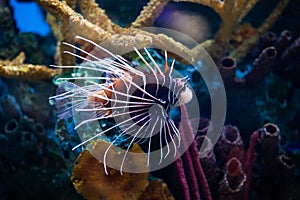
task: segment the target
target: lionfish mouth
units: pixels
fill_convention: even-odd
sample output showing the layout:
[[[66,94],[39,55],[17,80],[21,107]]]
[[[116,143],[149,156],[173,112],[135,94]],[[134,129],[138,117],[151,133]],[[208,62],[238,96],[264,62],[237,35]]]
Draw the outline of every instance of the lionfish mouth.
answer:
[[[86,51],[68,43],[63,43],[73,48],[82,53],[80,55],[67,51],[64,52],[85,61],[80,66],[53,66],[61,68],[72,68],[85,71],[90,71],[93,76],[87,75],[65,78],[58,78],[58,80],[63,81],[58,87],[56,96],[50,97],[55,100],[58,116],[59,118],[63,119],[72,117],[76,119],[77,124],[75,129],[86,126],[93,122],[109,120],[115,121],[110,127],[106,128],[84,140],[72,149],[74,149],[89,143],[93,140],[110,135],[113,130],[118,129],[115,133],[113,137],[109,138],[111,144],[104,154],[104,160],[105,171],[107,174],[106,164],[105,162],[108,149],[117,144],[120,139],[125,138],[127,144],[125,149],[127,153],[133,143],[142,143],[147,146],[148,156],[148,160],[147,164],[149,165],[150,152],[156,147],[160,148],[167,144],[168,150],[166,153],[162,152],[160,162],[170,154],[169,140],[175,147],[174,158],[177,154],[176,149],[180,146],[181,136],[174,122],[170,116],[170,110],[179,105],[189,102],[192,98],[192,91],[187,85],[189,79],[187,77],[181,78],[173,78],[172,74],[175,61],[174,59],[170,66],[168,65],[167,51],[165,51],[165,65],[163,69],[159,66],[146,48],[143,49],[147,56],[145,58],[137,48],[133,49],[146,67],[142,68],[133,64],[120,55],[116,55],[92,41],[77,35],[77,38],[94,46],[98,51],[102,51],[110,56],[110,58],[99,58],[91,52]],[[125,153],[120,169],[121,174],[126,155]]]

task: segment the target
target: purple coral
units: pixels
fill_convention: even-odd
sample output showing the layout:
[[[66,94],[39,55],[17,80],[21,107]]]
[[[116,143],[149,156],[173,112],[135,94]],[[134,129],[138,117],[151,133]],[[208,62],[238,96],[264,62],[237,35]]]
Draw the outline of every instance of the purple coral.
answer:
[[[220,67],[220,72],[222,76],[223,80],[224,81],[226,85],[232,85],[234,82],[236,70],[236,61],[231,57],[225,57],[221,60]]]
[[[185,162],[182,166],[181,161],[181,159],[178,159],[175,164],[176,170],[180,174],[179,177],[180,184],[182,188],[185,199],[191,199],[200,200],[200,198],[206,200],[212,200],[212,199],[209,187],[199,159],[197,147],[194,140],[191,145],[185,153],[183,154],[182,159]],[[181,105],[182,120],[179,126],[179,130],[182,135],[184,131],[185,137],[182,137],[182,141],[183,145],[186,145],[186,139],[189,140],[194,137],[193,129],[192,129],[190,121],[189,122],[187,111],[185,106]],[[184,176],[183,174],[184,171]]]
[[[231,158],[227,161],[226,166],[225,173],[223,179],[220,183],[219,189],[220,197],[221,200],[226,200],[230,199],[231,200],[240,200],[243,196],[245,187],[245,183],[247,179],[245,174],[242,168],[242,164],[240,160],[235,157],[234,157],[232,158]]]
[[[256,159],[256,154],[255,149],[258,139],[258,135],[259,137],[258,131],[255,131],[251,136],[249,148],[247,153],[246,164],[245,169],[246,167],[246,174],[247,180],[245,188],[244,200],[247,200],[249,196],[251,184],[252,175],[252,171],[254,163]]]
[[[204,135],[198,135],[188,150],[181,159],[176,160],[176,166],[180,183],[181,183],[185,199],[199,199],[198,193],[193,193],[198,186],[201,199],[228,199],[237,200],[241,199],[248,200],[250,195],[250,190],[252,186],[256,186],[260,189],[256,190],[257,194],[260,199],[271,199],[266,197],[266,190],[269,195],[274,185],[278,188],[277,183],[282,183],[286,185],[282,187],[281,194],[272,195],[276,200],[278,196],[282,199],[287,199],[291,196],[293,189],[291,179],[292,179],[294,164],[291,158],[284,155],[279,155],[279,142],[280,140],[279,129],[275,124],[267,123],[261,129],[255,130],[251,136],[248,151],[244,155],[244,148],[239,135],[239,131],[235,126],[229,125],[224,126],[223,133],[214,149],[215,151],[224,150],[224,152],[218,154],[217,160],[212,151],[205,157],[199,159],[199,153],[194,155],[195,149],[197,143],[198,150],[202,143],[207,144],[207,151],[212,150],[212,146],[208,138]],[[262,161],[262,173],[258,176],[253,176],[253,170],[256,164],[255,163],[259,164],[259,160],[257,160],[257,146],[261,145]],[[184,113],[180,126],[180,133],[184,130],[185,136],[190,137],[189,130],[190,125]],[[271,178],[274,177],[275,182],[270,184]],[[185,109],[181,107],[183,114]],[[197,164],[200,159],[200,165]],[[220,166],[220,170],[217,164],[217,162]],[[220,162],[222,159],[225,163]],[[205,167],[204,171],[201,166]]]
[[[267,47],[262,51],[258,57],[258,58],[255,59],[253,63],[253,68],[245,77],[246,83],[249,84],[253,85],[258,83],[261,80],[269,73],[271,67],[275,60],[277,53],[276,49],[273,47]]]

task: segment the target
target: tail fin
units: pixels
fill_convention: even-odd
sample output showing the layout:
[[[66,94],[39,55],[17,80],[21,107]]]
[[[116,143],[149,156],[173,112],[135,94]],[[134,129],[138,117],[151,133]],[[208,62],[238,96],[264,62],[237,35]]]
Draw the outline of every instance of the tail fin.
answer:
[[[73,116],[74,110],[76,108],[82,108],[86,107],[87,103],[87,99],[88,91],[77,85],[70,82],[62,82],[64,83],[60,84],[56,92],[56,96],[50,97],[55,100],[55,104],[57,109],[57,115],[60,119],[64,119],[69,118]]]

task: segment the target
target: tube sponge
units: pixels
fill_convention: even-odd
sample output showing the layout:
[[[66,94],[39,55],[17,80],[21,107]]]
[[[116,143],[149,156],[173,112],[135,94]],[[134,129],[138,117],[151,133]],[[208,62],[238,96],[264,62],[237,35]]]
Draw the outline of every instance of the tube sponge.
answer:
[[[220,199],[223,200],[229,199],[234,200],[242,199],[244,192],[245,184],[246,180],[246,176],[242,168],[242,164],[241,163],[237,158],[233,157],[227,161],[226,167],[226,171],[224,177],[224,178],[220,183],[219,191],[220,195]]]

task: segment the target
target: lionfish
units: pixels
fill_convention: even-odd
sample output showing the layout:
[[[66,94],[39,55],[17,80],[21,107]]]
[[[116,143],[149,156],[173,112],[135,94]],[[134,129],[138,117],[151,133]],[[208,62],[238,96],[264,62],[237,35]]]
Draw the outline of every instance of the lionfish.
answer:
[[[143,49],[148,58],[144,57],[137,48],[133,48],[138,57],[143,61],[144,68],[135,65],[119,55],[114,54],[105,48],[88,39],[78,36],[77,38],[95,47],[97,50],[109,55],[109,58],[100,58],[94,54],[71,44],[65,42],[64,44],[77,50],[80,54],[67,51],[64,52],[82,60],[88,64],[75,66],[57,66],[53,65],[53,67],[89,70],[101,74],[100,76],[84,76],[65,78],[59,78],[62,82],[58,87],[56,96],[49,97],[55,101],[59,118],[63,119],[71,117],[79,113],[93,113],[82,119],[75,127],[75,130],[87,123],[108,119],[114,119],[114,125],[102,131],[83,141],[72,149],[73,150],[103,135],[107,134],[115,128],[121,128],[117,136],[110,141],[113,144],[122,137],[126,136],[129,144],[125,150],[128,152],[133,142],[146,144],[148,151],[148,158],[147,165],[149,165],[149,160],[151,149],[151,144],[153,136],[157,134],[159,138],[159,146],[167,145],[169,140],[173,143],[175,151],[174,156],[181,140],[179,131],[170,116],[170,110],[175,107],[190,101],[192,97],[192,92],[188,85],[188,77],[178,78],[172,77],[175,60],[174,59],[169,67],[167,53],[165,50],[165,65],[164,70],[159,66],[146,48]],[[80,80],[85,81],[85,85],[81,86],[67,81],[75,81]],[[161,152],[160,164],[164,156],[166,159],[170,151],[168,146],[168,151],[165,155]],[[107,174],[105,159],[108,149],[104,155],[104,163],[105,171]],[[126,154],[125,153],[120,169],[121,173]],[[176,145],[175,138],[178,143]]]

